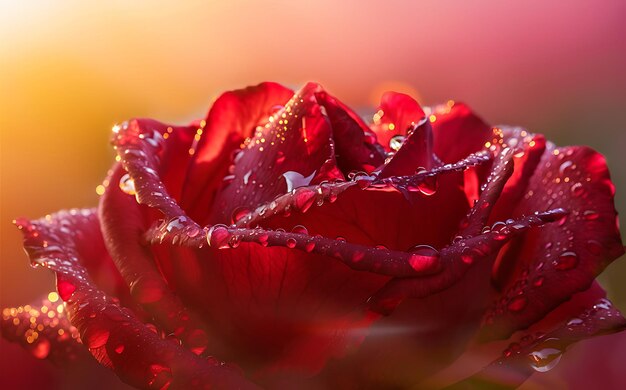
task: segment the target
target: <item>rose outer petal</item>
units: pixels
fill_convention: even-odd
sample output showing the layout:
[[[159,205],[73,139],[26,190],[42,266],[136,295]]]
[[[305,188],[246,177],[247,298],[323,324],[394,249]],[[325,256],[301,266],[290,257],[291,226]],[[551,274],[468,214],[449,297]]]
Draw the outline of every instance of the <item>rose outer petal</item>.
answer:
[[[524,328],[539,320],[558,305],[577,292],[587,289],[599,273],[612,261],[624,253],[617,223],[617,215],[613,204],[614,190],[604,158],[596,152],[586,147],[555,148],[550,144],[531,178],[524,195],[524,199],[514,211],[514,216],[548,208],[561,207],[569,211],[568,215],[558,222],[545,229],[530,231],[516,243],[512,243],[499,260],[503,267],[507,265],[510,271],[498,273],[497,285],[501,287],[501,293],[495,300],[485,319],[483,335],[486,339],[506,337],[516,330]]]
[[[588,304],[584,309],[577,312],[572,312],[571,316],[558,327],[546,333],[528,334],[509,346],[504,352],[502,356],[474,375],[445,389],[454,390],[491,388],[506,389],[513,389],[518,387],[529,377],[536,372],[547,372],[557,364],[565,352],[572,344],[585,339],[626,330],[626,320],[618,310],[614,308],[609,300],[602,298]],[[579,294],[575,300],[584,299],[584,294]]]
[[[145,388],[188,388],[200,385],[210,385],[219,388],[256,388],[236,371],[213,360],[203,359],[182,348],[178,343],[163,338],[141,321],[129,310],[121,306],[104,293],[93,283],[84,266],[85,258],[100,255],[81,245],[78,240],[97,243],[102,241],[97,217],[93,209],[73,212],[60,212],[47,219],[29,222],[20,220],[19,225],[24,235],[24,243],[32,262],[49,268],[57,274],[57,290],[64,301],[72,323],[78,330],[83,343],[100,363],[111,368],[126,382],[134,386]]]

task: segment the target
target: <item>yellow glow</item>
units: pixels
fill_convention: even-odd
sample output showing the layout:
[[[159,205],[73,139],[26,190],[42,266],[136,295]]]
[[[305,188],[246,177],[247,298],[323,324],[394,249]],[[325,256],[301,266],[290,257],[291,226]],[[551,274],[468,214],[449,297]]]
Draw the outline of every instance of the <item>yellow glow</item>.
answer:
[[[99,185],[96,187],[96,191],[97,195],[103,195],[105,191],[105,189],[104,185]]]
[[[58,301],[59,297],[58,293],[54,292],[50,292],[48,295],[48,300],[53,303]]]

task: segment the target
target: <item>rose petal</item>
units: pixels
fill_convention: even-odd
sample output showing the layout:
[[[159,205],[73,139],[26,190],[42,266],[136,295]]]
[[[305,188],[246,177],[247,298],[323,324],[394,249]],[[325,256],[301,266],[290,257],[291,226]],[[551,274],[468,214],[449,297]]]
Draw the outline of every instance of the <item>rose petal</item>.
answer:
[[[509,145],[515,152],[513,160],[514,166],[512,174],[508,180],[494,207],[492,222],[504,219],[510,215],[512,210],[521,202],[523,198],[530,180],[537,167],[546,148],[546,141],[542,134],[531,134],[524,130],[519,128],[503,128],[503,134],[504,144]]]
[[[134,198],[125,193],[118,187],[109,187],[102,197],[99,210],[102,233],[105,238],[106,250],[112,258],[129,288],[135,302],[151,314],[168,333],[173,333],[183,341],[186,346],[196,349],[208,347],[205,345],[197,345],[195,334],[204,327],[199,322],[171,290],[154,261],[149,247],[143,245],[144,240],[143,235],[148,225],[145,220],[147,211],[139,206]],[[147,180],[142,181],[138,180],[136,185],[138,194],[144,194],[150,187],[154,188],[154,184]],[[126,172],[118,165],[109,178],[110,182],[118,183]],[[167,203],[162,206],[167,212],[177,211],[177,206]],[[170,275],[172,269],[164,269],[169,263],[162,263],[160,268]],[[159,180],[151,175],[153,181]],[[158,187],[162,189],[162,184],[158,183]]]
[[[464,103],[454,103],[436,110],[430,115],[429,119],[432,125],[434,136],[434,153],[443,161],[448,163],[457,161],[484,148],[486,142],[498,141],[502,138],[494,134],[490,126],[477,116]]]
[[[88,248],[77,245],[78,232],[82,233],[79,240],[97,242],[102,240],[96,215],[92,210],[82,210],[75,213],[60,212],[45,220],[20,223],[25,245],[33,263],[44,265],[56,273],[58,293],[65,302],[71,321],[80,332],[82,342],[100,363],[113,369],[125,382],[138,387],[192,387],[200,384],[221,387],[232,387],[255,388],[235,371],[216,362],[202,359],[183,349],[177,343],[163,339],[142,322],[129,310],[122,307],[95,286],[83,265],[84,258],[94,255]]]
[[[497,285],[501,287],[501,294],[496,299],[485,319],[483,336],[488,338],[505,337],[515,330],[524,328],[540,319],[547,313],[575,293],[586,289],[600,272],[613,260],[624,253],[616,221],[616,214],[613,204],[614,189],[603,157],[589,148],[579,147],[555,148],[549,145],[524,194],[524,198],[512,215],[522,215],[531,211],[554,207],[562,207],[570,213],[560,221],[546,229],[529,231],[525,236],[512,243],[503,254],[499,262],[504,265],[498,274]]]
[[[466,389],[483,388],[487,386],[496,386],[503,389],[516,388],[535,372],[545,372],[550,370],[558,363],[566,349],[578,341],[600,335],[623,331],[626,327],[626,320],[616,308],[607,299],[601,298],[574,315],[569,320],[550,332],[537,335],[527,335],[507,348],[501,357],[479,372],[447,389]]]
[[[382,177],[410,175],[420,169],[430,170],[435,164],[435,160],[433,152],[433,138],[431,126],[428,120],[424,119],[412,127],[402,145],[384,166],[379,176]]]
[[[473,237],[456,239],[453,244],[444,248],[437,254],[442,264],[443,271],[434,275],[414,278],[395,278],[390,281],[374,296],[369,300],[369,308],[374,311],[388,316],[405,298],[420,298],[428,296],[448,288],[458,282],[466,271],[476,263],[481,262],[490,262],[505,243],[533,226],[541,226],[548,222],[553,222],[565,215],[562,208],[543,213],[539,213],[517,220],[512,220],[504,224],[501,230],[487,232]],[[474,285],[473,291],[486,290],[489,286],[485,283],[481,286]]]
[[[398,176],[386,178],[381,178],[365,175],[355,175],[350,182],[325,183],[315,186],[302,187],[296,191],[281,196],[269,203],[264,204],[241,216],[235,224],[239,227],[247,227],[254,226],[272,217],[294,213],[306,213],[314,205],[322,206],[326,203],[334,203],[349,188],[355,186],[365,189],[378,186],[394,188],[404,194],[406,199],[410,192],[426,192],[430,195],[435,191],[438,177],[446,173],[461,172],[465,170],[485,163],[491,160],[491,156],[486,153],[474,154],[454,164],[451,164],[427,171],[420,171],[419,173],[406,176]]]
[[[230,223],[236,208],[253,208],[296,187],[327,180],[344,178],[336,166],[334,144],[332,138],[332,129],[324,108],[318,104],[315,94],[322,91],[320,85],[309,83],[293,96],[283,109],[274,115],[269,123],[257,130],[254,136],[235,159],[233,178],[219,193],[213,206],[212,223]]]
[[[370,173],[384,162],[385,156],[384,150],[375,142],[375,136],[371,131],[355,113],[336,98],[330,95],[326,91],[322,91],[315,94],[320,105],[324,107],[332,126],[333,139],[335,144],[336,157],[338,166],[346,177],[353,171]]]
[[[195,151],[189,162],[188,170],[186,175],[179,173],[180,177],[185,177],[183,195],[180,204],[192,218],[202,224],[207,223],[208,214],[217,192],[221,186],[231,164],[233,152],[237,151],[246,138],[253,136],[256,127],[266,125],[269,117],[282,107],[293,95],[293,91],[276,83],[266,82],[258,85],[238,90],[228,91],[215,100],[204,121],[201,121],[195,136],[196,143],[191,149]]]
[[[374,116],[372,130],[377,134],[378,143],[384,147],[387,152],[395,151],[390,146],[391,139],[396,136],[406,136],[409,130],[427,116],[417,102],[411,97],[403,93],[391,92],[385,92],[382,97],[377,111]]]

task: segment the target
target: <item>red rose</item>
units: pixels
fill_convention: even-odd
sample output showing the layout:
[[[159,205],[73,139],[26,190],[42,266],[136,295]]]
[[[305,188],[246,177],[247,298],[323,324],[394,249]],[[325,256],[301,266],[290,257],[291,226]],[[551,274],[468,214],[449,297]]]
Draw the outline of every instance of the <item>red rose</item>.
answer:
[[[353,387],[426,385],[468,387],[492,383],[516,387],[534,372],[552,368],[569,345],[582,339],[623,329],[626,322],[593,280],[613,260],[623,254],[613,202],[614,190],[603,157],[587,147],[556,147],[541,136],[516,127],[490,127],[463,105],[452,102],[425,112],[411,97],[396,93],[385,94],[371,126],[316,84],[308,84],[296,93],[277,84],[265,83],[219,96],[205,119],[186,126],[170,126],[148,119],[135,119],[115,127],[113,141],[119,162],[110,170],[98,210],[60,212],[39,221],[18,220],[32,262],[52,269],[57,275],[57,290],[82,343],[100,363],[114,370],[126,383],[143,388]],[[465,380],[438,371],[455,371],[469,352],[497,345],[492,364],[480,364]],[[41,337],[30,344],[46,341],[48,350],[81,346],[48,332],[51,325],[42,323]],[[3,313],[3,332],[24,341],[13,320],[29,315],[6,309]]]

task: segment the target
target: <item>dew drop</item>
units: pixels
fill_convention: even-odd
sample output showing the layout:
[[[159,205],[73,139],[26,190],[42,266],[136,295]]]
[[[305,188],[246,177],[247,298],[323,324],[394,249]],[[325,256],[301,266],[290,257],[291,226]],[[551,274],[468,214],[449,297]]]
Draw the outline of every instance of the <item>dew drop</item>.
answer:
[[[559,170],[560,174],[563,175],[567,169],[571,167],[573,164],[573,162],[571,161],[565,161],[560,165]]]
[[[405,136],[401,135],[395,135],[390,139],[389,144],[390,149],[394,151],[398,151],[402,146],[406,138]]]
[[[544,281],[544,277],[543,276],[539,276],[533,281],[533,285],[536,287],[540,287],[542,286]]]
[[[228,243],[231,236],[226,225],[218,224],[211,227],[207,233],[207,241],[210,247],[221,249],[228,248]]]
[[[265,247],[268,246],[268,242],[269,236],[267,233],[263,233],[258,236],[258,241],[261,245]]]
[[[171,220],[166,226],[166,231],[170,232],[181,229],[184,227],[184,222],[186,221],[186,217],[179,216]]]
[[[518,312],[524,309],[526,306],[528,302],[527,298],[523,296],[516,296],[509,301],[507,305],[508,310],[514,312]]]
[[[417,189],[423,194],[427,196],[431,196],[431,195],[435,194],[438,186],[438,182],[436,177],[434,176],[427,176],[417,185]]]
[[[231,248],[236,248],[240,245],[241,241],[241,237],[238,235],[233,235],[229,238],[228,242],[228,246]]]
[[[566,251],[561,254],[558,259],[553,264],[555,269],[563,271],[570,270],[576,267],[578,260],[577,254],[571,251]]]
[[[591,240],[587,241],[586,247],[592,254],[597,255],[601,254],[603,250],[602,244],[599,242],[594,240]]]
[[[126,173],[120,178],[119,185],[120,189],[125,193],[129,195],[136,195],[136,192],[134,180],[132,179],[128,173]]]
[[[242,220],[244,217],[250,213],[250,210],[244,207],[237,207],[233,212],[231,217],[231,221],[234,225],[235,224]]]
[[[297,234],[301,234],[308,235],[308,231],[307,228],[302,225],[297,225],[293,227],[292,232]]]
[[[550,346],[551,342],[557,342],[557,339],[548,339],[540,344],[536,350],[528,354],[528,358],[530,359],[530,365],[536,372],[545,372],[549,371],[555,367],[561,359],[563,352],[561,349]]]
[[[295,248],[297,241],[293,238],[288,238],[286,241],[286,246],[289,248]]]
[[[315,199],[316,193],[312,190],[307,188],[303,188],[296,191],[294,195],[294,199],[295,205],[302,213],[306,212],[313,204]]]
[[[432,267],[439,259],[439,252],[434,248],[428,245],[417,245],[409,250],[410,254],[409,263],[413,269],[417,271],[421,271]]]
[[[309,253],[312,252],[315,247],[316,244],[312,241],[310,241],[305,244],[305,251]]]
[[[571,326],[569,327],[580,325],[583,323],[583,320],[579,318],[573,318],[567,322],[567,326]]]
[[[574,196],[580,196],[584,192],[584,188],[582,184],[580,183],[574,183],[571,188],[570,190]]]
[[[606,299],[602,299],[601,301],[593,306],[594,309],[610,310],[611,308],[611,302]]]
[[[589,221],[596,220],[599,218],[599,213],[593,210],[587,210],[583,212],[583,215],[584,219]]]
[[[124,352],[125,346],[122,344],[118,344],[114,349],[115,353],[120,354]]]

